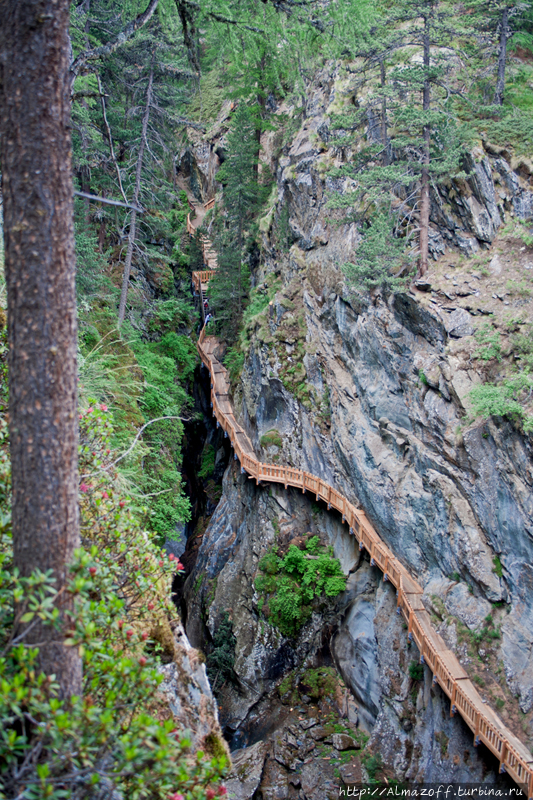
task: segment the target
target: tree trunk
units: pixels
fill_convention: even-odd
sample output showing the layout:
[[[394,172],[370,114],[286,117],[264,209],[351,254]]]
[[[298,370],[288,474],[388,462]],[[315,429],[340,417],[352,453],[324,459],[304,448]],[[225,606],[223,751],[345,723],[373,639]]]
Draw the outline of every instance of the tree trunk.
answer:
[[[389,146],[387,120],[387,107],[385,94],[383,91],[381,105],[381,140],[383,148],[382,162],[384,166],[388,166],[390,162]],[[384,61],[384,57],[381,55],[380,62],[380,78],[381,88],[385,91],[386,83],[386,75]]]
[[[142,125],[141,139],[136,170],[136,178],[134,192],[134,196],[132,205],[137,206],[140,192],[142,167],[147,138],[147,130],[150,114],[153,80],[153,70],[155,54],[155,49],[153,54],[146,97],[146,105]],[[132,257],[136,231],[136,219],[137,213],[134,208],[131,213],[131,217],[128,240],[128,245],[124,267],[122,285],[118,316],[118,325],[120,326],[124,320],[129,282],[131,270]]]
[[[498,72],[496,88],[493,103],[502,106],[504,97],[505,74],[507,43],[509,36],[509,7],[505,7],[502,12],[502,16],[500,24],[500,42],[498,62]]]
[[[426,122],[423,128],[423,147],[421,181],[420,208],[420,222],[419,245],[420,252],[418,276],[424,275],[428,269],[430,201],[429,190],[430,146],[430,125]],[[430,109],[430,80],[429,76],[430,60],[430,17],[429,12],[424,20],[423,55],[424,67],[423,104],[423,112],[427,113]]]
[[[60,593],[57,602],[63,621],[73,605],[63,590],[68,580],[68,566],[79,543],[77,454],[78,445],[76,344],[77,340],[70,126],[69,65],[69,0],[7,0],[2,5],[0,52],[0,121],[9,350],[9,407],[12,477],[12,513],[14,564],[24,577],[36,570],[52,570]],[[63,645],[64,633],[44,624],[28,631],[25,642],[38,645],[41,670],[57,676],[64,698],[81,691],[81,660],[76,649]]]

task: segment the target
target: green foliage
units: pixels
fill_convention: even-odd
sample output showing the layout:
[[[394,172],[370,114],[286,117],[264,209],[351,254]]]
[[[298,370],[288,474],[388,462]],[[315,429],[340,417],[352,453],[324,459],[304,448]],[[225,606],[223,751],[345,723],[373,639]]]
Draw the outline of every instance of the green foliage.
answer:
[[[503,568],[500,559],[498,555],[493,556],[493,571],[499,578],[503,578]]]
[[[276,548],[270,551],[260,560],[258,567],[260,572],[255,581],[256,591],[268,598],[268,620],[287,636],[296,636],[302,626],[311,615],[314,601],[320,598],[326,601],[336,596],[345,590],[346,580],[338,560],[332,556],[326,548],[317,546],[316,536],[312,538],[305,552],[294,545],[290,546],[284,558],[278,557]]]
[[[194,316],[194,309],[190,302],[184,300],[176,297],[172,297],[164,300],[159,300],[155,303],[153,316],[150,318],[149,325],[151,331],[168,332],[173,331],[181,326],[189,326]]]
[[[244,365],[245,355],[242,351],[240,351],[237,345],[228,349],[224,358],[224,364],[228,370],[231,383],[235,383],[240,376]]]
[[[80,215],[78,211],[75,217],[76,279],[76,285],[78,297],[83,298],[89,298],[97,294],[102,290],[104,283],[104,272],[107,262],[105,257],[99,250],[97,238],[92,229],[79,220]]]
[[[491,323],[485,323],[482,327],[477,330],[474,335],[476,340],[480,346],[476,349],[475,357],[486,362],[493,358],[500,362],[502,356],[501,347],[500,334],[496,331]]]
[[[193,342],[186,336],[180,336],[174,331],[167,331],[158,342],[146,342],[125,323],[120,333],[112,328],[106,336],[101,336],[96,326],[85,323],[81,333],[91,346],[89,350],[82,346],[80,357],[80,373],[81,395],[88,401],[91,395],[112,405],[114,429],[112,442],[115,447],[128,451],[135,433],[144,424],[162,416],[173,417],[149,425],[129,455],[121,460],[119,468],[137,505],[138,513],[143,515],[146,525],[158,532],[162,542],[166,537],[173,539],[176,524],[187,520],[190,513],[188,500],[184,494],[180,475],[181,457],[180,443],[183,432],[181,417],[189,401],[185,387],[192,377],[196,362],[196,352]],[[100,328],[104,321],[93,316]],[[129,333],[131,337],[128,342],[123,337]]]
[[[65,644],[77,647],[83,656],[83,694],[63,701],[56,681],[39,673],[36,648],[25,644],[25,632],[19,628],[19,621],[30,624],[39,617],[45,625],[57,625],[56,591],[53,576],[39,572],[23,578],[13,566],[8,504],[8,469],[1,469],[2,527],[0,534],[0,692],[0,795],[30,800],[44,797],[59,800],[96,789],[110,795],[114,791],[134,800],[168,797],[172,792],[206,800],[208,788],[219,781],[227,764],[224,756],[211,759],[190,755],[191,740],[185,731],[178,732],[169,711],[166,717],[155,695],[163,677],[158,672],[159,661],[151,637],[166,630],[172,642],[169,618],[173,614],[169,598],[172,575],[183,568],[174,558],[166,558],[132,512],[130,498],[124,496],[110,466],[117,454],[109,449],[111,412],[91,405],[80,414],[80,472],[87,477],[80,486],[81,527],[84,544],[71,567],[69,592],[75,603]],[[0,452],[6,453],[5,427]]]
[[[251,227],[259,196],[256,172],[258,149],[255,124],[250,111],[242,102],[236,110],[232,126],[227,138],[227,152],[225,160],[217,176],[224,186],[224,202],[225,214],[220,226],[216,243],[218,254],[218,268],[210,284],[211,304],[215,311],[218,329],[223,339],[232,346],[236,341],[249,288],[249,271],[245,262],[246,254],[252,242]]]
[[[377,775],[383,768],[383,761],[380,753],[363,755],[361,759],[367,771],[369,778],[369,783],[373,784],[377,782]]]
[[[423,679],[424,675],[424,669],[422,664],[412,661],[414,662],[410,662],[408,671],[411,679],[415,681],[419,681]]]
[[[379,213],[374,215],[357,249],[355,261],[344,265],[343,269],[349,281],[357,288],[372,289],[383,286],[395,290],[406,288],[406,278],[395,277],[396,273],[407,264],[406,241],[394,235],[394,222],[390,215]]]
[[[526,113],[522,110],[512,109],[501,118],[487,120],[478,124],[489,143],[503,148],[512,147],[518,155],[530,156],[533,145],[533,120],[531,114]]]
[[[189,113],[192,118],[204,122],[214,122],[219,114],[221,110],[224,100],[227,99],[229,90],[227,84],[227,80],[221,70],[214,69],[201,75],[199,90],[190,104],[189,109]]]
[[[209,477],[214,473],[215,465],[215,448],[209,444],[204,449],[202,456],[202,460],[200,468],[198,471],[198,478],[205,479]]]
[[[260,445],[263,447],[277,446],[275,447],[281,448],[283,444],[283,441],[278,431],[274,429],[271,429],[262,436],[260,440]]]
[[[515,422],[520,422],[526,432],[533,430],[533,415],[526,410],[523,403],[528,400],[533,389],[533,376],[528,371],[503,381],[497,385],[489,383],[477,386],[469,393],[474,415],[486,418],[493,416],[507,417]]]
[[[216,627],[213,638],[213,647],[206,660],[206,667],[212,688],[215,693],[219,692],[221,688],[225,683],[234,679],[234,673],[233,669],[235,658],[235,653],[236,639],[233,633],[233,627],[227,611],[224,611]]]
[[[308,695],[315,701],[328,696],[334,697],[339,681],[336,671],[330,667],[322,667],[315,669],[309,669],[304,672],[299,684],[299,690]]]

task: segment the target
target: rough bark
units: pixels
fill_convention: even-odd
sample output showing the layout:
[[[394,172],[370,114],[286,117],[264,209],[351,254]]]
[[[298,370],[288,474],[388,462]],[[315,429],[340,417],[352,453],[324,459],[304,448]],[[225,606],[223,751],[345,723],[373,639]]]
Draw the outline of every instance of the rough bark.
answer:
[[[496,105],[502,105],[504,97],[505,77],[505,73],[507,46],[507,42],[509,38],[509,7],[505,7],[502,11],[502,15],[500,25],[500,42],[498,60],[498,71],[496,88],[493,102]]]
[[[133,202],[132,206],[138,206],[141,183],[141,178],[144,155],[147,141],[147,130],[149,121],[151,105],[153,81],[153,74],[155,50],[152,59],[146,98],[146,104],[143,119],[140,145],[136,168],[136,176]],[[128,240],[128,245],[124,267],[120,301],[118,315],[118,325],[120,326],[124,320],[134,245],[136,233],[136,222],[137,210],[133,208],[131,216]]]
[[[426,123],[423,128],[423,147],[421,181],[420,208],[420,222],[419,245],[420,252],[419,261],[419,276],[425,275],[428,268],[430,203],[429,190],[430,150],[430,125]],[[423,112],[427,113],[430,108],[430,81],[429,77],[430,59],[430,19],[429,15],[424,18],[423,55],[424,68],[425,74],[423,88]]]
[[[15,565],[25,577],[35,570],[52,570],[60,593],[57,601],[64,623],[71,604],[64,589],[74,549],[79,545],[77,451],[78,447],[76,346],[77,338],[70,127],[69,70],[69,0],[7,0],[2,5],[0,49],[1,78],[0,89],[0,121],[6,276],[8,305],[9,367],[9,405],[12,472],[13,541]],[[45,673],[57,675],[63,696],[81,692],[81,662],[76,649],[63,645],[64,633],[43,625],[28,632],[27,641],[39,645],[40,665]]]
[[[381,118],[380,122],[381,132],[381,139],[383,147],[382,161],[384,167],[390,165],[388,132],[387,117],[387,108],[385,91],[386,85],[386,74],[385,69],[384,58],[382,55],[379,62],[380,64],[380,84],[383,91],[381,103]]]

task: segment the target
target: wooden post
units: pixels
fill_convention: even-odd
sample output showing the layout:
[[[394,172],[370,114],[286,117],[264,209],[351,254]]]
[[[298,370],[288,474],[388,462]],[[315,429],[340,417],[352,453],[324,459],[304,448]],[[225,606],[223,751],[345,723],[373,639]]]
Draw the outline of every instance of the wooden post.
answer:
[[[457,684],[454,680],[453,685],[451,699],[450,713],[450,717],[453,717],[455,712],[454,710],[456,697],[457,688]]]
[[[476,719],[474,737],[474,747],[478,747],[478,740],[480,725],[480,716],[481,716],[479,711],[475,711],[476,717]]]
[[[502,748],[500,758],[500,762],[499,771],[500,773],[505,772],[505,759],[507,751],[507,742],[504,738],[504,740],[502,740]]]

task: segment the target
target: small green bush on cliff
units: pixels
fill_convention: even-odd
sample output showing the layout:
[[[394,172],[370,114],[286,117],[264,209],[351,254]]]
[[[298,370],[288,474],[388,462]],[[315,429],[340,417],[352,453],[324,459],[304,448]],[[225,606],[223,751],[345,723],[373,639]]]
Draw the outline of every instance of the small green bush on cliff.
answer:
[[[198,477],[202,479],[207,479],[214,473],[215,465],[215,450],[213,446],[208,444],[203,450],[201,466],[198,472]]]
[[[271,623],[287,636],[296,636],[304,623],[310,618],[313,608],[313,603],[320,598],[326,601],[336,596],[345,590],[346,580],[338,560],[332,556],[330,548],[318,548],[316,537],[312,537],[305,552],[292,544],[284,558],[278,556],[276,547],[269,551],[259,562],[259,573],[255,582],[256,591],[262,596],[260,600],[262,611]]]
[[[236,639],[233,633],[233,627],[227,611],[224,611],[222,617],[217,626],[213,638],[213,648],[206,661],[206,669],[213,691],[217,694],[225,683],[233,680],[235,676],[233,668],[234,667]]]

